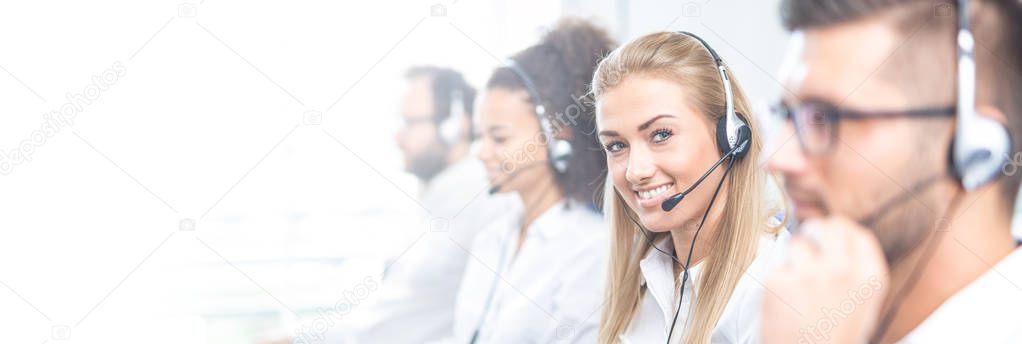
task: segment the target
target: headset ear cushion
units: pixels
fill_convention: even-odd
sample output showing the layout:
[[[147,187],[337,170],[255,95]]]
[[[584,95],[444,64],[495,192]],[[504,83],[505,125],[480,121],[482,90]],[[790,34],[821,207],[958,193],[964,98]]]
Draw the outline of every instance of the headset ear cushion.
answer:
[[[737,136],[736,144],[742,145],[739,149],[735,151],[735,156],[739,158],[743,157],[748,151],[751,144],[751,139],[752,135],[751,130],[743,119],[741,114],[737,114],[739,118],[739,126]],[[725,115],[719,118],[716,127],[716,139],[718,147],[722,156],[730,152],[732,148],[729,142],[727,132],[727,116]]]
[[[573,149],[569,141],[564,139],[555,139],[550,148],[550,159],[556,171],[562,173],[566,172],[569,160],[572,154]]]
[[[457,144],[460,138],[461,132],[460,118],[455,118],[453,114],[440,122],[438,126],[438,130],[442,141],[449,146]]]
[[[741,145],[739,149],[735,152],[735,157],[740,158],[747,154],[751,145],[752,134],[749,126],[744,124],[738,128],[738,139],[736,142]]]
[[[958,166],[955,162],[954,156],[955,146],[958,140],[956,136],[952,136],[951,142],[949,146],[947,157],[949,173],[955,180],[959,181],[963,181],[963,176],[962,171],[959,170]]]
[[[722,115],[717,122],[716,127],[716,143],[721,155],[722,156],[728,153],[731,149],[729,141],[727,136],[727,132],[726,115]]]

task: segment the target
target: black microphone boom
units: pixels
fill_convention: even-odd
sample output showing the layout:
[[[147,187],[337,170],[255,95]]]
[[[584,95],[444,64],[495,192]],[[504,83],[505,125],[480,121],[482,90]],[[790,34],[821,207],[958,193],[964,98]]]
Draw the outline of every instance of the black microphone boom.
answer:
[[[748,143],[748,141],[744,141],[743,143],[738,145],[722,157],[706,172],[694,183],[690,187],[683,191],[672,196],[663,202],[662,202],[661,207],[663,211],[668,212],[672,211],[684,198],[688,194],[692,191],[727,159],[735,157],[735,152],[742,150]]]

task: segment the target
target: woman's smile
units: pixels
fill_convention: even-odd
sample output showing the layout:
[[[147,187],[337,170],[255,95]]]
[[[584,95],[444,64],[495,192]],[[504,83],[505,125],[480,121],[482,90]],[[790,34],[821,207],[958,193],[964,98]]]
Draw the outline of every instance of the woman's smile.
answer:
[[[663,200],[674,194],[674,183],[668,183],[657,186],[637,188],[633,188],[633,195],[635,196],[636,204],[642,208],[647,208],[658,207]]]

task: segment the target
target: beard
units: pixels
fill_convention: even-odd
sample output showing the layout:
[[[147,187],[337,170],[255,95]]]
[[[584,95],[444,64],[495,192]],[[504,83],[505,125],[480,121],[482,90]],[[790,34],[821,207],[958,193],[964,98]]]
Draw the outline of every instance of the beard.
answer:
[[[894,195],[886,195],[870,199],[886,200],[873,210],[866,216],[855,221],[871,229],[877,237],[889,266],[894,267],[906,257],[924,244],[938,229],[940,216],[946,216],[946,205],[941,204],[941,198],[932,190],[932,186],[943,179],[943,174],[917,179],[907,190],[902,190]]]
[[[443,143],[430,144],[426,150],[410,158],[406,170],[410,173],[414,175],[423,182],[427,182],[440,173],[447,165],[447,158],[448,150]]]

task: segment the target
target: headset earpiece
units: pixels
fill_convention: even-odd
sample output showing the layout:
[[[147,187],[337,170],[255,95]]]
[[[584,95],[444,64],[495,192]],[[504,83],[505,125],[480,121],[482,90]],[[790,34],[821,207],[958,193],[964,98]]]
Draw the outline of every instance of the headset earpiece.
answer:
[[[716,125],[716,142],[722,156],[727,154],[737,147],[739,148],[733,153],[736,158],[741,158],[748,152],[751,140],[751,130],[743,119],[741,115],[738,115],[738,126],[735,137],[733,146],[727,132],[727,115],[720,117]]]
[[[974,37],[969,27],[968,0],[959,0],[958,5],[959,25],[957,38],[958,64],[957,86],[958,90],[956,126],[950,152],[951,172],[959,181],[965,190],[972,191],[995,180],[1000,175],[1002,166],[1006,163],[1012,144],[1010,134],[1004,125],[992,119],[980,115],[976,110],[976,66]]]
[[[550,143],[550,158],[556,171],[560,173],[565,173],[567,169],[569,161],[573,151],[570,141],[566,139],[555,139]]]
[[[738,128],[738,139],[737,143],[739,146],[735,153],[734,153],[737,158],[741,158],[748,152],[751,145],[752,135],[751,128],[747,125],[743,125]]]
[[[437,127],[439,135],[444,143],[449,146],[453,146],[460,141],[462,132],[462,124],[465,114],[462,91],[455,90],[450,93],[450,99],[447,116],[443,120],[439,122]]]
[[[519,78],[523,85],[531,100],[535,105],[535,111],[541,127],[543,134],[546,139],[550,164],[557,173],[565,173],[569,165],[570,158],[573,153],[572,145],[568,139],[556,137],[556,129],[551,118],[547,116],[543,102],[538,90],[529,75],[513,60],[507,60],[505,66]]]
[[[965,124],[957,127],[951,144],[950,157],[952,175],[960,182],[964,189],[972,191],[996,179],[1000,175],[1003,166],[1007,161],[1011,144],[1010,135],[1004,125],[992,119],[975,114]]]
[[[716,124],[716,143],[721,155],[727,154],[731,149],[731,147],[726,130],[726,116],[720,116]]]

